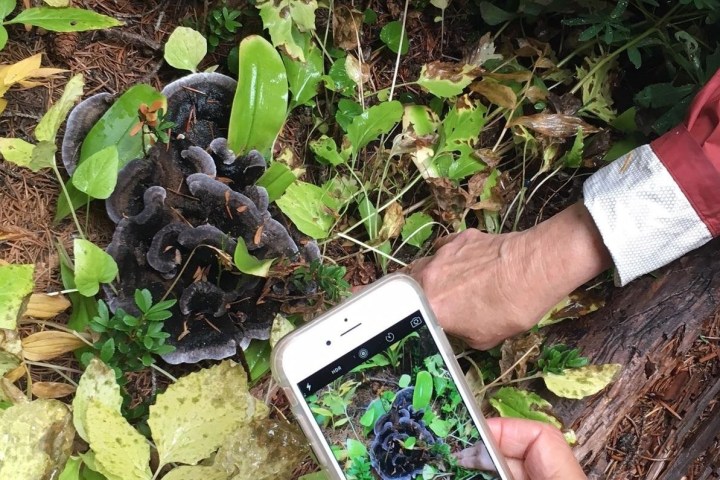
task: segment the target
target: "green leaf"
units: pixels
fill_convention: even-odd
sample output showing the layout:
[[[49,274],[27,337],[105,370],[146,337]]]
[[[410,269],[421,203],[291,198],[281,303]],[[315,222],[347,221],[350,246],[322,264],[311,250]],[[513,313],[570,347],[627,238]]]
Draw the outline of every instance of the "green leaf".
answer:
[[[639,106],[647,108],[663,108],[673,106],[684,99],[694,91],[696,87],[690,84],[677,87],[670,83],[656,83],[648,86],[644,88],[634,96],[634,100]]]
[[[290,168],[285,164],[275,161],[270,166],[257,181],[255,185],[263,187],[267,190],[270,202],[275,201],[283,195],[286,190],[297,178]]]
[[[285,336],[294,330],[295,330],[295,325],[291,322],[282,314],[277,314],[273,321],[269,340],[271,348],[275,348],[275,345]]]
[[[570,150],[563,156],[563,160],[565,165],[570,168],[579,168],[582,164],[583,155],[584,147],[584,137],[582,128],[579,128],[576,137]]]
[[[134,295],[134,299],[136,304],[140,309],[142,313],[147,313],[151,310],[152,304],[152,296],[149,290],[145,289],[136,289]]]
[[[390,101],[373,106],[354,118],[348,129],[347,136],[352,148],[354,156],[364,147],[371,142],[379,138],[382,134],[386,134],[395,127],[402,117],[403,111],[403,105],[398,101]]]
[[[250,381],[254,382],[270,371],[270,360],[271,348],[268,340],[252,340],[247,349],[243,352],[245,360],[248,366]]]
[[[26,9],[5,24],[25,24],[43,28],[55,32],[75,32],[104,29],[124,25],[123,23],[110,17],[85,9],[70,7],[62,8],[40,7]]]
[[[433,62],[428,64],[423,65],[417,83],[429,92],[437,97],[446,98],[454,97],[461,94],[466,87],[472,82],[477,75],[475,66],[465,64],[451,64],[440,62]]]
[[[335,140],[323,134],[319,139],[314,140],[310,142],[309,146],[311,150],[316,156],[317,160],[321,163],[336,166],[343,164],[347,161],[347,157],[342,154],[350,152],[339,152]]]
[[[17,165],[23,167],[29,168],[32,158],[33,151],[36,146],[18,138],[0,138],[0,153],[6,161]]]
[[[267,158],[270,156],[272,146],[285,121],[287,109],[288,95],[287,75],[281,57],[268,41],[257,35],[247,36],[240,44],[239,51],[238,84],[233,103],[230,119],[228,138],[229,147],[239,155],[245,155],[251,150],[256,149]]]
[[[63,470],[60,474],[58,480],[80,480],[80,471],[82,464],[82,460],[78,457],[71,457],[67,462]]]
[[[282,47],[289,56],[302,62],[306,61],[302,45],[298,43],[299,32],[312,32],[315,28],[315,12],[318,7],[317,0],[267,0],[256,4],[264,26],[270,34],[274,47]]]
[[[119,413],[121,411],[122,399],[114,371],[97,358],[93,358],[80,379],[76,393],[72,403],[73,411],[73,423],[78,433],[85,441],[89,441],[87,430],[87,412],[91,402],[98,402],[110,409]]]
[[[335,116],[336,121],[346,133],[353,119],[357,116],[363,113],[363,106],[356,102],[347,98],[339,99]]]
[[[99,283],[111,283],[118,274],[118,268],[116,262],[111,256],[89,241],[82,239],[75,239],[74,244],[75,266],[75,283],[79,293],[88,297],[96,295],[99,290]]]
[[[429,407],[433,391],[433,376],[427,371],[424,370],[417,373],[412,402],[413,407],[416,411],[425,409]]]
[[[490,403],[502,417],[529,419],[551,424],[560,429],[562,426],[559,420],[545,411],[551,409],[552,405],[540,396],[531,392],[510,387],[503,387],[496,392],[494,396],[490,399]]]
[[[180,26],[176,28],[169,37],[164,48],[164,59],[170,65],[178,69],[196,72],[198,66],[207,53],[207,42],[204,36],[200,33],[192,28]]]
[[[501,9],[489,1],[482,1],[480,4],[480,11],[483,19],[489,26],[495,26],[513,19],[517,16],[516,15]]]
[[[602,365],[590,365],[577,368],[566,369],[561,374],[549,373],[543,373],[543,379],[545,384],[550,391],[561,397],[575,399],[579,399],[596,394],[612,382],[622,366],[619,364],[604,364]]]
[[[409,41],[407,33],[404,29],[401,21],[390,21],[381,29],[380,38],[385,45],[394,53],[400,53],[403,55],[407,54],[409,50]]]
[[[41,141],[33,149],[30,163],[28,166],[34,173],[45,168],[51,168],[55,163],[55,155],[57,148],[54,141]]]
[[[433,219],[428,214],[421,212],[415,212],[407,218],[402,230],[402,237],[403,241],[416,247],[420,248],[428,238],[432,235],[433,227]]]
[[[260,260],[250,254],[243,238],[239,237],[237,241],[237,245],[234,252],[233,259],[235,266],[242,272],[251,275],[261,277],[267,277],[272,264],[276,259],[270,259]]]
[[[48,111],[41,119],[34,132],[35,138],[39,141],[45,141],[55,143],[57,133],[61,125],[65,120],[75,104],[83,95],[84,79],[83,74],[77,74],[71,78],[65,86],[62,96]]]
[[[83,142],[80,153],[79,165],[92,155],[112,145],[116,146],[118,154],[118,168],[123,168],[129,161],[143,156],[142,133],[131,137],[130,132],[138,122],[138,110],[142,104],[150,105],[155,101],[164,99],[162,94],[149,85],[139,84],[132,87],[119,97],[92,128]]]
[[[0,50],[4,49],[7,43],[8,39],[8,34],[7,30],[4,26],[0,25]]]
[[[351,459],[359,457],[363,457],[367,455],[367,449],[363,443],[353,438],[349,438],[346,442],[346,447],[348,454],[349,458]]]
[[[34,265],[8,265],[0,266],[0,328],[12,330],[16,328],[18,320],[23,310],[23,305],[33,290],[34,286],[33,276],[34,274]]]
[[[330,478],[326,472],[324,471],[319,471],[321,472],[316,472],[304,475],[297,480],[330,480]]]
[[[33,480],[50,478],[61,469],[72,447],[74,432],[71,423],[71,414],[67,406],[56,400],[39,400],[14,405],[4,410],[0,410],[0,450],[2,457],[0,464],[0,478],[16,480]]]
[[[127,480],[149,480],[152,476],[149,466],[150,456],[150,448],[145,438],[132,427],[118,411],[105,405],[97,400],[92,400],[88,405],[86,416],[86,425],[90,447],[95,455],[95,466],[98,472],[104,475],[110,480],[120,479]]]
[[[454,180],[459,180],[485,169],[486,165],[474,157],[475,150],[474,146],[479,140],[479,136],[485,124],[487,108],[480,104],[472,101],[467,97],[462,97],[446,116],[442,124],[434,158],[434,162],[439,162],[450,154],[452,159],[446,172],[441,172]]]
[[[406,374],[402,374],[398,381],[398,386],[401,388],[405,388],[409,386],[410,384],[411,379],[410,375]]]
[[[96,199],[107,199],[113,192],[117,183],[119,159],[116,145],[111,145],[93,154],[81,163],[73,173],[72,182],[78,190]]]
[[[228,474],[222,469],[212,466],[180,466],[175,468],[161,478],[164,480],[228,480]]]
[[[148,422],[158,451],[160,464],[181,463],[192,465],[208,457],[226,441],[231,433],[252,419],[267,417],[268,409],[263,403],[258,401],[248,392],[246,374],[242,367],[230,361],[225,361],[217,365],[189,374],[168,387],[164,393],[158,395],[156,402],[150,409]]]
[[[336,200],[325,190],[313,184],[298,181],[292,184],[285,193],[276,203],[283,213],[288,216],[295,226],[303,233],[315,239],[326,238],[335,222],[338,205]]]
[[[115,354],[115,342],[113,338],[109,338],[104,342],[102,347],[100,350],[100,358],[105,362],[109,362]]]
[[[16,0],[0,0],[0,20],[4,20],[7,16],[15,10],[16,6]]]
[[[305,39],[306,47],[303,48],[305,61],[296,60],[289,56],[283,54],[282,56],[288,77],[289,89],[292,94],[292,100],[290,105],[290,109],[307,104],[315,97],[324,72],[324,62],[321,51],[315,45],[311,40]]]
[[[63,193],[59,194],[54,220],[56,223],[71,214],[70,203],[72,203],[72,210],[75,210],[81,206],[86,205],[90,200],[89,196],[84,193],[79,191],[72,183],[71,179],[65,185],[70,201],[68,201]]]

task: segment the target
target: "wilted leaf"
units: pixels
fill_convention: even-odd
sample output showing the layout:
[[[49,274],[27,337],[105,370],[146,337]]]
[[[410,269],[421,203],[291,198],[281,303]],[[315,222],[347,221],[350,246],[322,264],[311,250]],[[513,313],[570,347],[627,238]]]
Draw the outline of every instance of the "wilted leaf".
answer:
[[[0,267],[0,328],[4,328],[12,330],[16,328],[18,319],[22,313],[22,309],[27,297],[31,294],[34,286],[33,278],[34,270],[34,265],[5,265]]]
[[[50,319],[67,310],[71,305],[65,296],[61,295],[32,294],[26,307],[24,315],[39,319]]]
[[[483,96],[492,103],[504,108],[510,109],[514,109],[517,103],[517,97],[515,93],[511,88],[496,81],[488,79],[482,79],[484,80],[472,84],[471,90]]]
[[[500,54],[495,53],[495,45],[492,39],[491,33],[487,31],[479,40],[477,45],[474,49],[465,59],[465,63],[478,67],[482,67],[488,60],[502,60],[503,56]],[[483,74],[486,76],[492,75],[488,73]]]
[[[242,425],[228,437],[218,452],[214,464],[216,468],[223,468],[230,476],[230,480],[272,480],[290,478],[293,471],[297,466],[309,453],[304,435],[299,431],[297,427],[284,421],[271,419],[260,419]]]
[[[535,115],[519,117],[510,122],[508,125],[513,126],[521,125],[536,131],[546,136],[560,138],[565,138],[577,135],[580,128],[586,133],[594,133],[599,130],[578,117],[560,114],[553,114],[541,113]]]
[[[401,120],[404,110],[402,104],[398,101],[390,101],[373,106],[354,118],[347,131],[347,137],[350,142],[353,154],[356,154],[369,143],[379,138],[381,134],[386,134]]]
[[[362,85],[368,81],[369,81],[370,75],[369,65],[366,63],[361,63],[353,54],[348,54],[345,58],[345,67],[348,77],[357,85]]]
[[[274,348],[278,341],[291,332],[296,328],[286,317],[281,314],[277,314],[273,322],[269,340],[271,348]]]
[[[0,377],[4,377],[7,373],[16,369],[20,366],[22,357],[22,345],[17,331],[6,329],[0,329]]]
[[[242,272],[251,275],[261,277],[267,277],[270,269],[275,259],[268,259],[260,260],[249,253],[243,237],[238,237],[237,242],[233,257],[234,265]]]
[[[559,428],[563,427],[558,419],[546,412],[553,406],[537,394],[531,392],[510,387],[503,387],[497,391],[490,400],[490,403],[502,417],[529,419],[551,424]]]
[[[44,399],[55,399],[65,397],[76,391],[76,387],[70,384],[55,382],[33,382],[32,387],[32,394],[36,397]]]
[[[113,192],[117,183],[119,160],[117,146],[113,145],[109,146],[91,155],[79,164],[73,174],[72,181],[73,185],[80,191],[96,199],[107,199]]]
[[[416,212],[408,217],[402,229],[402,237],[403,241],[418,248],[420,248],[428,238],[432,235],[433,227],[433,219],[428,214],[421,212]]]
[[[70,453],[75,432],[71,423],[71,414],[67,406],[57,400],[38,400],[14,405],[0,412],[0,450],[2,457],[0,464],[0,478],[11,480],[35,480],[54,477],[63,467]]]
[[[283,49],[289,56],[302,62],[306,60],[302,46],[295,40],[299,32],[309,32],[315,29],[315,12],[318,6],[316,0],[266,0],[256,4],[264,26],[268,30],[274,46]]]
[[[318,186],[304,182],[296,182],[287,189],[285,193],[276,203],[283,213],[288,216],[296,227],[303,233],[315,239],[326,238],[335,221],[335,212],[338,207],[336,200],[327,192]]]
[[[526,376],[528,363],[534,361],[540,354],[540,348],[543,340],[542,336],[533,332],[524,335],[507,339],[503,343],[501,347],[501,358],[499,362],[500,370],[503,374],[512,368],[514,368],[515,378],[522,378]]]
[[[35,137],[39,141],[55,142],[57,133],[61,125],[64,121],[75,104],[83,96],[84,78],[82,74],[77,74],[71,78],[65,86],[62,96],[48,111],[41,119],[34,132]]]
[[[562,300],[537,323],[540,328],[560,322],[564,320],[578,318],[593,312],[604,306],[604,299],[600,296],[591,291],[585,290],[579,290],[570,294]]]
[[[547,388],[552,392],[561,397],[575,399],[579,399],[596,394],[602,390],[613,381],[615,377],[622,367],[620,364],[605,364],[603,365],[590,365],[578,368],[565,369],[562,374],[548,373],[543,373],[543,379]]]
[[[163,476],[163,480],[228,480],[228,474],[223,470],[213,466],[198,466],[179,466],[170,471],[167,475]]]
[[[350,6],[345,4],[336,4],[332,14],[333,45],[344,50],[355,50],[358,45],[358,40],[361,36],[363,21],[363,14]]]
[[[75,239],[74,244],[75,266],[75,283],[79,293],[85,296],[95,296],[99,290],[100,283],[108,283],[114,280],[118,273],[118,268],[116,262],[111,256],[89,241],[82,239]]]
[[[431,93],[436,96],[443,98],[453,97],[461,94],[466,87],[481,73],[479,69],[472,65],[441,62],[431,62],[422,67],[417,83]]]
[[[88,421],[86,417],[91,402],[98,402],[109,409],[119,413],[122,405],[122,397],[116,379],[114,371],[108,367],[97,358],[93,358],[80,379],[76,394],[73,400],[73,423],[78,433],[84,440],[89,441],[87,426]]]
[[[178,69],[196,72],[198,66],[207,53],[207,42],[204,36],[199,32],[191,28],[179,26],[171,34],[167,40],[164,49],[164,58],[168,64]]]
[[[152,476],[149,465],[150,457],[150,448],[145,438],[133,428],[117,410],[109,407],[97,400],[91,400],[87,407],[86,418],[86,426],[90,447],[95,455],[95,466],[98,472],[104,475],[111,480],[117,479],[130,480],[149,480]]]
[[[159,460],[162,465],[175,462],[193,465],[211,455],[215,450],[226,442],[231,433],[255,418],[264,418],[268,412],[267,407],[256,399],[248,392],[246,375],[243,367],[230,361],[224,361],[218,365],[187,375],[168,387],[164,393],[158,395],[156,402],[150,409],[148,423],[158,450]]]
[[[86,346],[86,343],[76,336],[70,333],[54,330],[46,330],[48,331],[36,332],[22,339],[22,343],[25,359],[32,361],[44,361],[53,359],[59,356],[77,349]]]

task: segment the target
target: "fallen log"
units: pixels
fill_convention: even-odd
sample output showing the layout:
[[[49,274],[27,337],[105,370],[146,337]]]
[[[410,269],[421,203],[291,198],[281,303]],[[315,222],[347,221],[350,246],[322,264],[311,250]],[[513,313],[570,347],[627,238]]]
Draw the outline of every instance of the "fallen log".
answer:
[[[695,460],[703,455],[705,471],[700,478],[720,478],[720,454],[717,446],[720,442],[720,368],[715,368],[714,373],[701,379],[693,378],[679,367],[697,340],[714,325],[720,324],[720,240],[716,240],[659,271],[653,276],[648,275],[621,289],[614,289],[604,308],[581,319],[557,325],[549,335],[549,343],[561,342],[578,347],[594,363],[618,363],[624,366],[616,381],[600,394],[583,401],[572,401],[554,398],[555,412],[565,424],[575,430],[579,441],[574,451],[591,479],[610,478],[640,478],[656,480],[678,480],[684,477]],[[636,406],[644,401],[656,404],[662,409],[668,409],[674,423],[668,423],[667,435],[651,457],[645,456],[654,462],[651,468],[640,476],[608,473],[608,441],[622,420],[637,415]],[[671,408],[663,395],[670,395],[682,399]],[[637,432],[635,443],[639,445],[644,441],[642,430],[635,425]],[[664,381],[665,393],[658,396],[657,386]],[[710,355],[710,361],[718,362],[717,356]]]

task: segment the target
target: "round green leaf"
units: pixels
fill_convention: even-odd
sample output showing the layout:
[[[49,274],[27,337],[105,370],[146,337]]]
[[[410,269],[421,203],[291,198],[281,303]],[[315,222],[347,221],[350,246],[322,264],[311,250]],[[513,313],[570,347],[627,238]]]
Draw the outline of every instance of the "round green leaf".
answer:
[[[20,316],[24,301],[33,291],[34,284],[33,279],[34,269],[34,265],[6,265],[0,267],[0,328],[12,330],[16,329],[18,317]]]
[[[110,145],[92,155],[79,165],[73,174],[72,182],[78,190],[96,199],[107,199],[114,191],[117,181],[119,161],[118,156],[118,151],[116,145]]]
[[[409,49],[409,42],[407,33],[403,28],[402,22],[398,21],[393,21],[386,24],[381,30],[380,37],[383,42],[392,52],[396,53],[407,54]]]
[[[561,397],[575,399],[580,399],[598,393],[611,383],[622,366],[619,364],[606,364],[602,365],[589,365],[584,367],[578,368],[565,369],[562,374],[546,373],[543,374],[543,379],[548,389],[552,392]]]
[[[75,266],[75,283],[79,293],[85,296],[95,296],[99,290],[99,283],[109,283],[115,279],[118,274],[118,268],[115,261],[111,256],[89,241],[82,239],[75,239],[74,244]]]
[[[177,27],[172,33],[168,39],[164,49],[164,57],[168,64],[176,68],[193,72],[197,71],[197,67],[207,53],[207,42],[204,36],[197,31],[188,27]]]

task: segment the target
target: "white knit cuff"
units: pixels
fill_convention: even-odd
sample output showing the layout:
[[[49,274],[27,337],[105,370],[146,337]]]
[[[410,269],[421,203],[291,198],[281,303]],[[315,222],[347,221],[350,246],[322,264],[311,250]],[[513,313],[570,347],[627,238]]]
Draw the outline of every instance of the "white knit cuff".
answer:
[[[638,277],[661,267],[708,242],[712,237],[710,232],[670,174],[648,144],[636,149],[595,173],[584,183],[584,202],[593,218],[612,257],[617,270],[616,284],[624,285]]]

